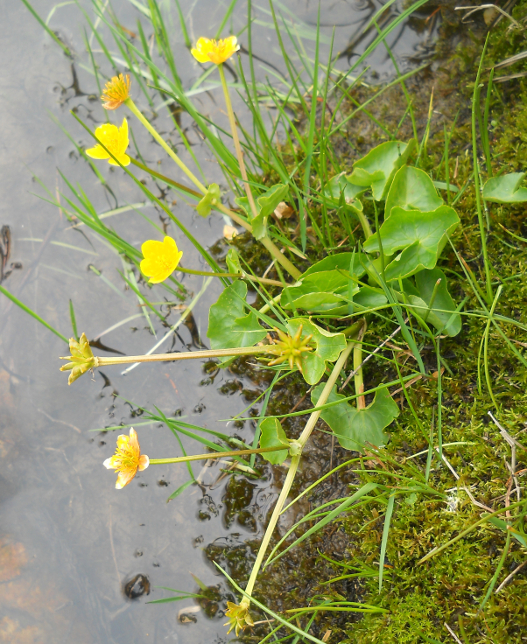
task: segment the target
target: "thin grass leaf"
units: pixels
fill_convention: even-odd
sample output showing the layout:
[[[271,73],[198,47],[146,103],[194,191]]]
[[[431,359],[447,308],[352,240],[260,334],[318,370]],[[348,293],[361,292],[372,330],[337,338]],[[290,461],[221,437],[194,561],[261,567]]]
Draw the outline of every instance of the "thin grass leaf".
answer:
[[[62,49],[67,56],[71,58],[71,54],[70,50],[47,25],[33,8],[28,0],[22,0],[22,1],[26,7],[41,26],[48,34]]]
[[[394,491],[389,497],[385,514],[380,554],[379,565],[379,571],[378,575],[379,579],[379,595],[382,590],[382,588],[384,565],[391,521],[393,512],[396,493]]]

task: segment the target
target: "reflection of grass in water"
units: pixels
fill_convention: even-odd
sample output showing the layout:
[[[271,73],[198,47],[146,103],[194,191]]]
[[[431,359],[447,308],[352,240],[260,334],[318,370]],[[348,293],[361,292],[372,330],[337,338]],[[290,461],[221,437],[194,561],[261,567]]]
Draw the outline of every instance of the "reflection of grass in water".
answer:
[[[471,161],[463,149],[471,139],[470,120],[462,111],[446,146],[442,132],[434,130],[430,83],[412,83],[410,74],[376,93],[357,81],[332,74],[339,87],[329,82],[333,63],[320,63],[327,80],[322,87],[302,44],[297,46],[297,62],[292,64],[283,50],[289,76],[278,90],[269,83],[257,84],[252,63],[250,78],[239,78],[255,123],[253,131],[244,131],[242,143],[248,161],[250,180],[257,187],[283,181],[297,199],[300,215],[292,242],[287,239],[288,222],[272,222],[273,236],[291,250],[290,258],[299,264],[298,252],[318,260],[330,249],[352,247],[356,233],[345,218],[336,219],[321,187],[332,174],[349,170],[351,160],[385,137],[409,138],[416,130],[422,133],[418,164],[436,179],[461,188],[453,199],[462,216],[463,228],[455,233],[454,245],[465,266],[451,252],[442,263],[459,300],[467,296],[462,339],[442,339],[435,347],[431,338],[421,336],[419,350],[428,370],[437,372],[437,379],[421,379],[400,394],[403,411],[392,431],[390,447],[349,466],[357,470],[348,479],[318,483],[322,468],[303,474],[303,484],[312,484],[316,509],[310,529],[334,507],[320,508],[337,489],[339,498],[349,497],[348,483],[358,486],[373,482],[366,499],[328,526],[322,525],[302,547],[290,550],[278,565],[263,573],[257,591],[272,608],[283,609],[325,601],[325,609],[316,615],[313,630],[319,638],[332,629],[331,641],[368,642],[437,641],[447,636],[445,621],[467,642],[487,634],[496,642],[520,641],[523,615],[517,612],[525,595],[525,583],[519,576],[498,594],[491,593],[480,616],[476,611],[489,590],[508,575],[508,565],[521,561],[521,545],[497,527],[483,526],[422,565],[418,559],[477,521],[482,510],[462,488],[466,485],[477,502],[492,509],[497,498],[506,494],[509,475],[501,460],[510,458],[509,448],[485,414],[497,406],[511,434],[524,420],[526,369],[518,342],[524,341],[525,290],[522,279],[523,243],[494,232],[487,240],[494,293],[499,279],[505,287],[497,307],[508,347],[489,316],[490,305],[473,281],[484,274],[479,258],[480,234],[472,219],[476,211]],[[143,31],[139,29],[141,47],[131,42],[127,32],[102,12],[98,19],[113,35],[120,55],[111,54],[97,28],[92,31],[110,65],[117,70],[125,61],[151,108],[157,99],[175,99],[200,127],[230,186],[240,173],[226,134],[224,143],[213,124],[197,112],[181,84],[162,15],[156,2],[148,4],[158,52],[152,55]],[[60,202],[65,214],[86,224],[126,261],[127,283],[136,293],[150,328],[154,328],[146,307],[162,319],[166,315],[132,276],[141,254],[103,222],[85,193],[68,183],[71,195]],[[527,122],[527,110],[519,100],[511,110],[502,110],[494,132],[502,138],[494,148],[496,168],[515,168],[524,154],[515,139],[522,140]],[[367,387],[414,375],[413,358],[398,335],[364,370]],[[306,417],[290,414],[307,389],[297,376],[290,376],[269,399],[268,414],[281,415],[291,437],[299,435]],[[475,49],[468,47],[450,63],[445,87],[469,84],[475,76]],[[521,207],[491,207],[491,217],[521,237]],[[365,346],[375,347],[394,330],[381,310],[366,335]],[[390,610],[390,615],[367,614],[359,621],[339,602],[361,600]],[[281,146],[267,130],[263,103],[274,105],[286,139]],[[167,423],[174,433],[195,437],[201,429],[166,417],[159,410],[149,417]],[[168,105],[173,124],[203,177],[203,171],[183,133],[173,106]],[[429,435],[436,442],[439,434],[451,469],[427,448]],[[263,273],[270,258],[260,248],[249,262],[257,274]],[[439,86],[433,103],[452,115],[456,99],[442,99]],[[504,37],[504,24],[491,39],[489,57],[495,57]],[[170,299],[185,297],[182,287],[175,280],[166,289]],[[247,577],[249,570],[245,549],[237,568],[239,578]],[[328,435],[317,456],[322,462],[333,449]],[[273,13],[276,30],[297,38]],[[264,302],[277,293],[273,288],[258,291]],[[191,91],[205,91],[206,71]],[[325,584],[333,567],[343,579]],[[458,105],[466,111],[471,95],[467,90]],[[460,489],[455,505],[446,503],[457,485]],[[218,451],[217,444],[199,435],[199,442]],[[367,201],[366,213],[373,222],[378,214]],[[171,496],[181,493],[194,479],[190,468],[189,480]],[[303,616],[296,622],[307,631],[311,623]],[[385,577],[379,596],[379,561]],[[317,548],[338,563],[321,560]],[[517,361],[504,352],[515,346]],[[161,88],[160,94],[150,93],[148,84]],[[94,74],[100,73],[90,48]],[[381,44],[386,29],[369,49]],[[498,100],[492,97],[491,108],[498,110]],[[489,149],[484,136],[483,145],[489,162]],[[406,460],[421,449],[424,455]],[[300,538],[304,529],[301,525],[294,538]],[[225,21],[237,3],[231,2]],[[452,470],[461,477],[458,485]],[[156,222],[143,215],[157,229]]]

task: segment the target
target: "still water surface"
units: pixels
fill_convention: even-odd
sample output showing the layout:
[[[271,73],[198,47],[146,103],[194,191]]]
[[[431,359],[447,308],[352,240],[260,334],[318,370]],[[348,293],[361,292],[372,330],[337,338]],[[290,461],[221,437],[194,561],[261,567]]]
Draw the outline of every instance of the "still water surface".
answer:
[[[159,408],[168,415],[182,414],[190,423],[236,435],[249,442],[254,428],[247,422],[242,429],[216,420],[237,414],[248,405],[247,392],[257,388],[249,379],[221,371],[211,383],[198,361],[176,365],[142,365],[124,376],[119,368],[107,369],[67,387],[67,376],[59,372],[58,356],[67,353],[65,344],[0,295],[0,642],[57,644],[162,643],[201,644],[228,641],[221,604],[212,618],[191,601],[150,606],[145,602],[166,596],[160,585],[196,592],[195,575],[207,585],[227,587],[202,553],[210,542],[240,544],[261,534],[265,517],[276,496],[270,480],[259,482],[230,522],[225,519],[226,477],[220,481],[221,463],[202,471],[199,463],[193,469],[204,485],[191,487],[168,505],[165,498],[188,478],[184,466],[150,467],[121,492],[114,489],[115,474],[104,469],[101,462],[113,453],[116,435],[90,431],[108,426],[143,422],[136,407]],[[79,329],[112,349],[131,354],[147,352],[156,341],[139,310],[136,295],[123,288],[121,259],[85,229],[73,229],[59,209],[35,196],[45,194],[36,177],[54,194],[67,191],[58,168],[74,183],[79,181],[99,213],[144,200],[122,171],[101,163],[99,167],[112,189],[107,192],[53,118],[86,146],[90,141],[68,112],[73,109],[94,128],[104,120],[83,42],[84,21],[77,6],[52,0],[33,0],[34,9],[46,19],[57,4],[49,23],[75,53],[72,64],[18,0],[0,0],[3,27],[0,78],[0,226],[10,227],[10,256],[4,271],[3,285],[66,336],[70,336],[69,299],[73,301]],[[357,40],[357,32],[380,3],[325,0],[322,4],[322,60],[327,54],[332,31],[336,26],[334,51],[345,52],[336,65],[345,72],[355,51],[361,52],[370,39]],[[194,310],[195,327],[182,325],[163,350],[191,351],[206,334],[208,309],[220,293],[219,283],[210,282]],[[270,65],[284,69],[266,3],[256,3],[254,52],[267,64],[258,70],[260,80],[270,76]],[[221,22],[227,2],[182,0],[191,38],[214,33]],[[279,6],[311,54],[318,4],[307,0],[288,0]],[[153,457],[180,455],[180,448],[165,425],[137,425],[143,451]],[[224,221],[217,215],[204,220],[179,198],[174,211],[206,246],[221,238]],[[202,72],[184,46],[173,2],[158,1],[169,10],[176,59],[184,86],[190,88]],[[135,246],[153,235],[151,226],[134,210],[113,217],[112,226]],[[411,57],[428,42],[429,30],[417,35],[407,27],[393,34],[392,42],[403,70],[412,64]],[[135,123],[131,125],[147,162],[178,178],[158,148]],[[182,124],[211,181],[222,179],[188,117],[182,115]],[[136,1],[121,0],[112,3],[122,25],[133,31],[139,18],[150,33]],[[194,97],[199,108],[227,126],[218,89]],[[378,81],[393,77],[393,70],[384,49],[369,59]],[[148,580],[151,593],[130,601],[122,588],[139,574]],[[176,237],[185,254],[185,265],[196,269],[202,264],[192,248],[169,224],[168,233]],[[228,28],[234,34],[245,24],[245,2],[241,0]],[[186,276],[183,283],[193,295],[204,287],[203,278]],[[155,126],[178,142],[162,110]],[[167,329],[152,317],[158,339]],[[174,325],[182,311],[174,308],[167,321]],[[162,223],[152,206],[141,211]],[[133,318],[114,331],[104,332],[126,318]],[[91,14],[89,0],[79,3]],[[102,63],[102,71],[110,76],[113,71]],[[188,450],[202,450],[186,441]]]

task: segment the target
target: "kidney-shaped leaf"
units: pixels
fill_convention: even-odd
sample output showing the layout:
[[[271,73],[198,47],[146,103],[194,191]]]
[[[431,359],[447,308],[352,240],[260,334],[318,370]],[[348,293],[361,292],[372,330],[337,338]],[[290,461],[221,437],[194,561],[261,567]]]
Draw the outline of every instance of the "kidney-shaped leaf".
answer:
[[[391,141],[383,143],[371,150],[365,157],[354,163],[354,169],[351,175],[347,177],[349,182],[358,186],[364,186],[366,182],[371,187],[374,199],[379,200],[385,199],[394,176],[397,169],[404,165],[415,145],[415,140],[412,139],[407,143],[396,141]]]
[[[483,197],[485,200],[499,203],[517,203],[527,201],[527,188],[520,188],[519,185],[523,180],[526,173],[512,173],[492,178],[487,181],[483,188]]]
[[[404,166],[399,169],[395,175],[387,196],[385,210],[385,220],[389,218],[392,208],[398,206],[406,210],[419,210],[425,212],[429,212],[435,210],[443,205],[443,201],[439,196],[435,187],[432,181],[427,173],[419,169],[408,166]]]
[[[321,418],[329,425],[342,447],[349,450],[362,451],[367,443],[379,447],[387,443],[388,437],[383,431],[399,414],[399,409],[386,389],[381,389],[376,394],[372,403],[364,409],[358,410],[345,401],[321,411]],[[311,396],[312,403],[316,406],[324,386],[322,382],[313,389]],[[328,403],[344,399],[343,395],[337,393],[335,385],[328,399]]]
[[[315,345],[315,350],[308,352],[302,352],[301,357],[302,371],[304,378],[308,384],[313,385],[317,383],[324,374],[326,366],[326,362],[333,362],[337,360],[340,354],[346,346],[346,340],[343,333],[331,333],[319,327],[306,318],[295,318],[289,320],[287,324],[288,332],[294,336],[301,324],[302,328],[301,338],[313,335],[312,343]]]
[[[273,464],[282,464],[286,459],[289,452],[289,442],[285,433],[278,419],[274,418],[265,418],[260,425],[260,433],[261,431],[260,444],[261,448],[277,447],[283,445],[286,449],[269,452],[265,452],[261,454],[264,459]]]
[[[379,232],[372,235],[364,244],[364,250],[370,252],[379,251],[379,233],[381,235],[383,251],[386,256],[392,256],[397,250],[405,249],[385,268],[385,277],[387,281],[410,276],[423,269],[431,269],[435,267],[438,257],[446,242],[447,236],[451,234],[460,221],[454,209],[448,206],[443,206],[431,212],[423,212],[416,210],[407,211],[397,206],[392,209],[389,219],[383,223]]]
[[[247,284],[237,279],[228,287],[222,293],[215,304],[211,306],[209,313],[209,323],[207,335],[211,342],[211,348],[218,349],[240,347],[249,347],[254,345],[265,337],[267,332],[259,323],[258,319],[254,312],[245,313],[245,300],[247,293]]]
[[[407,288],[404,289],[408,296],[414,312],[438,330],[452,337],[458,334],[461,329],[461,316],[456,312],[456,305],[449,293],[446,276],[440,269],[420,271],[415,277],[417,289],[415,293],[407,292]],[[437,287],[437,281],[441,280]]]

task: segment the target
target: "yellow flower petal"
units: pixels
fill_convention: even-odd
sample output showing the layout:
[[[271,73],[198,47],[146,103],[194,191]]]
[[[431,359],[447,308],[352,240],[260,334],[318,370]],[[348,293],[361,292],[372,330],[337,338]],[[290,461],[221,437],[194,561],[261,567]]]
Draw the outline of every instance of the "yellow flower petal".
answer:
[[[147,468],[150,462],[148,456],[141,454],[137,434],[132,427],[128,436],[124,435],[120,435],[117,440],[116,452],[113,456],[105,460],[103,464],[107,469],[112,469],[117,470],[118,474],[116,485],[116,489],[121,489],[130,483],[135,476],[138,470],[142,471]]]
[[[178,265],[183,253],[179,251],[176,242],[170,237],[166,236],[163,242],[153,240],[149,240],[143,243],[141,248],[144,258],[140,264],[140,269],[143,274],[150,278],[149,283],[155,284],[163,281],[168,278]]]
[[[126,118],[124,118],[121,127],[106,123],[95,129],[95,136],[100,143],[93,147],[86,150],[86,154],[92,158],[101,159],[107,159],[111,165],[120,165],[127,166],[131,162],[130,158],[126,153],[129,144],[128,125]],[[115,159],[102,147],[104,146],[115,158]]]
[[[212,62],[218,65],[224,62],[232,56],[240,47],[237,42],[236,36],[231,36],[227,38],[219,40],[209,39],[202,37],[197,40],[196,47],[191,50],[192,54],[197,61],[201,63]]]

